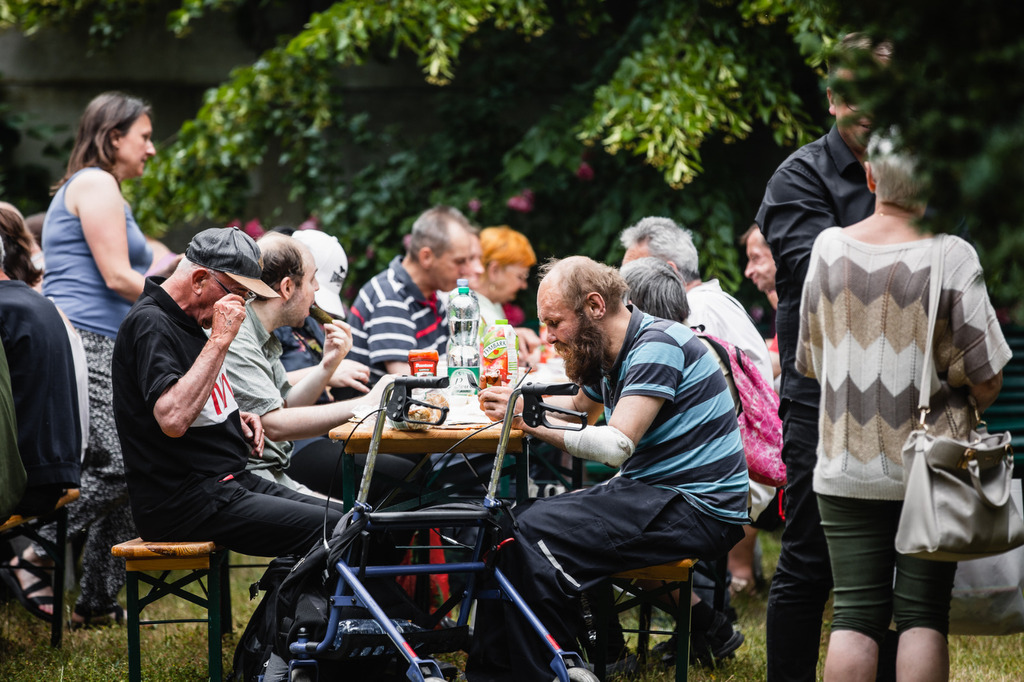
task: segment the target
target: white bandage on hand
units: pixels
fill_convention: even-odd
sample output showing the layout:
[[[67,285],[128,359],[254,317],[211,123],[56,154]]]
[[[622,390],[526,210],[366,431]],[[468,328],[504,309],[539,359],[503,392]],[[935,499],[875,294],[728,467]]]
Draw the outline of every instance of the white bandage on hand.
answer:
[[[608,425],[601,426],[588,426],[579,431],[569,431],[564,434],[564,443],[567,452],[574,456],[603,463],[613,467],[619,467],[633,454],[635,447],[633,441],[615,427]]]

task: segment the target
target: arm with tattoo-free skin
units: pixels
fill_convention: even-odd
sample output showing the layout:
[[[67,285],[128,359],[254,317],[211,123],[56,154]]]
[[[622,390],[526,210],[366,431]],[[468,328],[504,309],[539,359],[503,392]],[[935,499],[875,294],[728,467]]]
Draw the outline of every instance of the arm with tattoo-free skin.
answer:
[[[306,371],[299,381],[289,389],[285,398],[285,407],[296,407],[313,405],[324,391],[352,346],[352,334],[349,325],[339,320],[324,326],[325,337],[321,362]],[[289,372],[289,379],[293,376]]]
[[[246,314],[244,302],[240,296],[229,294],[215,302],[210,337],[190,369],[174,383],[169,386],[157,400],[154,409],[154,416],[165,434],[174,438],[181,437],[197,418],[208,399],[221,371],[228,348],[235,337]]]
[[[639,395],[625,397],[620,400],[608,421],[608,425],[614,427],[631,440],[635,446],[641,439],[655,418],[665,399]],[[603,405],[590,399],[582,391],[573,396],[551,396],[545,398],[545,402],[552,405],[586,413],[590,424],[595,423],[603,409]],[[503,419],[512,388],[507,387],[493,387],[482,390],[479,397],[481,408],[489,418],[496,421]],[[513,427],[535,436],[560,449],[565,449],[565,431],[543,427],[528,427],[520,417],[515,417]],[[521,412],[522,404],[517,404],[517,412]]]
[[[68,210],[80,218],[82,231],[101,276],[108,287],[130,302],[134,302],[142,292],[145,278],[131,267],[126,229],[125,203],[116,178],[107,171],[92,170],[79,174],[65,189],[65,204]]]
[[[240,417],[243,435],[246,440],[252,445],[251,455],[256,458],[261,458],[264,447],[264,430],[259,416],[254,413],[240,411]]]
[[[357,361],[344,358],[329,379],[326,385],[332,388],[351,388],[360,393],[369,393],[370,370],[367,366]],[[287,375],[290,383],[297,385],[308,374],[318,370],[318,364],[289,371]]]

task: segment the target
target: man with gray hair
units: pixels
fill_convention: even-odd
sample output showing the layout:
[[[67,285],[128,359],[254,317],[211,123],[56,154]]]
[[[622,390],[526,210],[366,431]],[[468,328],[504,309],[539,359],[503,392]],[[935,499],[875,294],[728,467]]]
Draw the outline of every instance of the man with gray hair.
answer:
[[[440,292],[452,291],[458,278],[467,278],[474,272],[473,250],[478,242],[474,229],[462,213],[453,207],[440,205],[424,211],[414,222],[405,255],[395,257],[384,271],[377,275],[362,287],[351,308],[350,322],[353,336],[351,359],[371,367],[370,382],[374,383],[386,374],[409,374],[408,351],[434,349],[443,355],[447,338],[447,315]]]
[[[648,256],[631,261],[621,266],[620,273],[629,286],[628,301],[651,315],[674,321],[685,322],[690,314],[684,282],[677,271],[665,261],[652,256]]]
[[[261,280],[262,254],[253,240],[236,228],[211,228],[194,235],[177,270],[162,283],[147,278],[143,292],[120,326],[115,343],[112,367],[114,415],[124,455],[127,485],[134,518],[142,539],[156,541],[210,540],[233,551],[262,557],[306,552],[325,527],[333,528],[342,515],[334,506],[325,511],[323,501],[289,489],[246,470],[247,456],[262,453],[264,436],[259,416],[240,410],[224,365],[228,350],[247,314],[245,303],[258,296],[275,299],[279,295]]]
[[[649,257],[659,258],[674,268],[685,284],[686,296],[690,311],[686,323],[692,327],[703,327],[706,333],[728,341],[745,352],[770,384],[773,378],[770,358],[766,344],[743,307],[735,298],[723,291],[717,279],[703,282],[699,273],[698,256],[690,231],[666,217],[647,217],[622,232],[620,239],[626,251],[622,262],[623,266],[638,258]]]

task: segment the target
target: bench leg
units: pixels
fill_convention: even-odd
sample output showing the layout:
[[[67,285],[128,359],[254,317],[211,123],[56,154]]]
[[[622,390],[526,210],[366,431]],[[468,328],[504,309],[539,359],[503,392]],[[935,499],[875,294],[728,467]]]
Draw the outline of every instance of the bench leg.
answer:
[[[68,513],[66,508],[62,507],[56,513],[56,539],[52,548],[46,548],[50,553],[54,563],[52,591],[53,595],[53,617],[51,623],[51,647],[61,648],[64,617],[64,600],[65,590],[64,585],[67,556],[67,533]]]
[[[208,597],[208,667],[209,679],[214,682],[220,682],[222,678],[222,646],[221,641],[222,631],[222,580],[224,560],[224,552],[216,552],[211,555],[210,567],[208,573],[209,592]]]
[[[220,572],[221,580],[220,584],[221,598],[220,602],[221,610],[221,628],[222,634],[227,634],[232,632],[233,628],[233,620],[231,600],[230,577],[230,557],[226,549],[220,561]]]
[[[129,671],[129,682],[141,682],[141,664],[139,588],[139,581],[137,571],[128,571],[126,577],[128,622],[127,627]]]
[[[676,621],[676,639],[677,643],[676,662],[676,671],[675,678],[676,682],[687,682],[688,675],[690,644],[691,610],[692,584],[693,573],[691,571],[687,580],[679,584],[679,597],[677,606]]]
[[[650,632],[652,625],[652,612],[653,608],[651,604],[645,601],[640,605],[638,618],[637,649],[637,661],[639,668],[644,669],[647,665],[649,648]]]

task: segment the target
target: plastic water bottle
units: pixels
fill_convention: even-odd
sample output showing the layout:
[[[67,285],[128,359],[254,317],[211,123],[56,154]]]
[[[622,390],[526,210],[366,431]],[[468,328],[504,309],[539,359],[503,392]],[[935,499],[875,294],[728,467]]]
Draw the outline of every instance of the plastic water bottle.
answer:
[[[456,288],[449,297],[448,313],[449,329],[449,341],[453,341],[460,345],[478,344],[479,339],[480,315],[479,299],[476,294],[469,288],[467,279],[458,279]]]
[[[451,294],[457,293],[458,289],[463,287],[467,288],[469,296],[473,299],[476,304],[477,315],[479,321],[479,298],[477,293],[469,287],[469,280],[465,278],[459,278],[457,281],[456,290]]]
[[[475,294],[469,289],[467,280],[459,279],[456,291],[451,295],[448,308],[449,334],[447,349],[447,368],[450,381],[448,390],[450,397],[461,396],[468,398],[477,394],[480,374],[480,357],[479,334],[480,316],[479,303]]]

